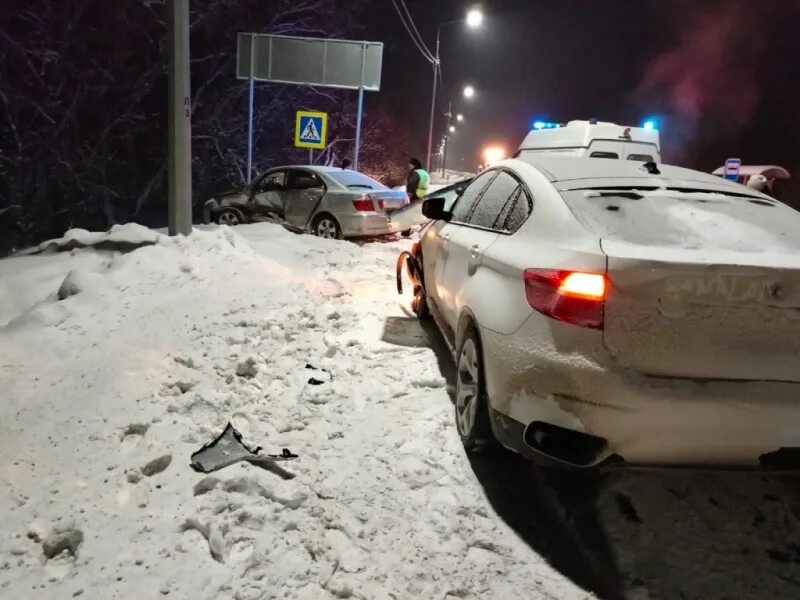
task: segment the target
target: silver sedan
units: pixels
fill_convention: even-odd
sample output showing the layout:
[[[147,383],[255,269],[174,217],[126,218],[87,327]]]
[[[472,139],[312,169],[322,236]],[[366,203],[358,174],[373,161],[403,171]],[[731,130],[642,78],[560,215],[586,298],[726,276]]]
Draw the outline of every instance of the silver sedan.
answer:
[[[294,231],[312,233],[321,237],[337,239],[391,234],[401,230],[388,218],[393,211],[406,205],[408,201],[405,192],[391,190],[377,181],[357,171],[332,167],[312,166],[285,166],[267,171],[242,190],[219,195],[206,202],[204,212],[206,222],[233,225],[264,220],[277,222]]]

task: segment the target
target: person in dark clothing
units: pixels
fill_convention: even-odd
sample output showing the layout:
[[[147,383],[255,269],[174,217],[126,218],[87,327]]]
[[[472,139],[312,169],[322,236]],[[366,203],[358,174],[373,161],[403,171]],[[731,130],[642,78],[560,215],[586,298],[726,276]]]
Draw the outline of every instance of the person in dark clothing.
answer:
[[[409,159],[409,172],[407,180],[407,193],[410,201],[414,201],[422,198],[427,194],[430,178],[428,173],[423,169],[420,161],[416,158]]]

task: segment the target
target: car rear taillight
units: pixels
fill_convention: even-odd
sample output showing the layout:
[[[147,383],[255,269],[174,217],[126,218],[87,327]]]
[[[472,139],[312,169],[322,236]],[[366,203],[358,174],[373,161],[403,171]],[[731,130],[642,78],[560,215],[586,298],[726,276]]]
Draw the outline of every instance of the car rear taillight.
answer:
[[[352,201],[354,207],[357,211],[366,212],[371,212],[375,211],[375,206],[372,198],[368,196],[362,196],[357,198]]]
[[[603,329],[604,303],[608,283],[606,274],[540,269],[528,269],[524,271],[525,290],[527,301],[532,308],[545,315],[563,322],[594,329]]]

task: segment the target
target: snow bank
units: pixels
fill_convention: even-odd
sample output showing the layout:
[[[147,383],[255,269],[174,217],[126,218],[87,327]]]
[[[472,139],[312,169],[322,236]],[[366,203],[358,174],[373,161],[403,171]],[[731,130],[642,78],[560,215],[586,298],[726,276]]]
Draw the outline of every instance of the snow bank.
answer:
[[[142,246],[154,244],[158,242],[161,235],[150,229],[141,225],[133,223],[115,225],[105,232],[91,232],[79,228],[68,230],[63,237],[45,241],[38,246],[22,254],[70,250],[76,248],[82,248],[92,246],[123,251],[129,251]]]
[[[2,443],[5,458],[0,503],[9,509],[0,513],[0,596],[117,597],[336,599],[508,597],[525,588],[546,597],[581,598],[587,595],[554,573],[542,558],[532,554],[492,512],[464,456],[452,423],[452,406],[434,354],[427,348],[400,346],[383,340],[390,314],[396,329],[419,327],[399,310],[394,290],[394,262],[401,245],[387,242],[365,246],[294,235],[275,225],[263,224],[196,232],[185,238],[165,238],[127,254],[83,250],[0,261],[22,290],[32,284],[45,299],[17,299],[18,314],[0,331],[1,423],[7,423]],[[190,470],[189,455],[221,431],[229,419],[250,443],[274,452],[286,446],[301,457],[271,470],[241,463],[205,477]]]

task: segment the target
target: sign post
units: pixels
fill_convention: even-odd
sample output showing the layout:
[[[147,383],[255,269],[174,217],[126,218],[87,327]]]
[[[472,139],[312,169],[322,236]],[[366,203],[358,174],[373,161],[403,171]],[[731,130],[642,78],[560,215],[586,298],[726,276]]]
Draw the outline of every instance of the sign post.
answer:
[[[253,81],[259,81],[358,90],[359,95],[353,166],[358,167],[363,109],[363,91],[380,91],[383,44],[378,42],[344,40],[246,33],[239,33],[237,43],[237,78],[249,80],[248,181],[251,177],[252,157]],[[324,145],[300,146],[301,147],[324,149]],[[327,129],[327,117],[324,123]]]
[[[728,158],[725,163],[724,172],[723,176],[725,180],[733,181],[737,181],[739,174],[742,162],[742,160],[738,158]]]

